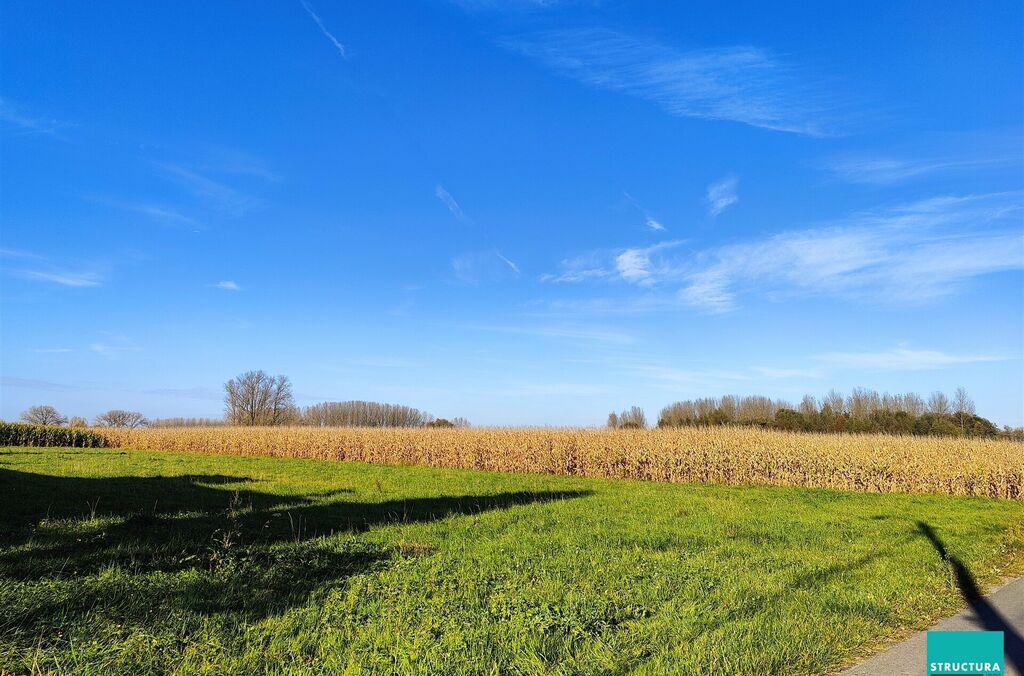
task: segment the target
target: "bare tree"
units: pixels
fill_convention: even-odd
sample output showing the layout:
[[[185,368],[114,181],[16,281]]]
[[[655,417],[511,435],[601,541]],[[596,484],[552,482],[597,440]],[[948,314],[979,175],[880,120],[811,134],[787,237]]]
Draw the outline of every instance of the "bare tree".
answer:
[[[647,427],[647,422],[645,414],[641,408],[634,406],[629,409],[622,412],[618,415],[618,428],[636,428],[643,429]]]
[[[776,405],[770,398],[765,396],[753,395],[740,398],[737,417],[737,420],[741,422],[763,422],[773,420],[776,409]]]
[[[914,393],[907,393],[901,396],[898,394],[896,398],[897,402],[896,408],[909,414],[915,417],[922,415],[926,410],[926,404],[922,397]]]
[[[954,413],[962,430],[966,428],[967,421],[974,416],[976,411],[974,402],[968,394],[965,388],[961,386],[956,389],[952,402]]]
[[[805,395],[802,400],[799,408],[799,412],[806,416],[815,415],[818,411],[818,406],[814,397],[810,395]]]
[[[659,424],[673,426],[692,424],[697,421],[696,407],[693,402],[688,400],[671,404],[662,409],[659,418]],[[612,415],[615,415],[616,427],[618,423],[618,417],[614,413],[609,416],[609,427],[612,423]]]
[[[726,395],[721,398],[719,406],[719,411],[726,421],[731,422],[735,421],[739,410],[739,398],[735,395]]]
[[[929,397],[927,406],[930,413],[941,414],[949,414],[951,411],[949,400],[945,394],[939,391],[936,391]]]
[[[289,379],[284,375],[272,376],[261,370],[247,372],[225,383],[225,417],[232,424],[250,426],[282,425],[295,420],[297,416]]]
[[[21,413],[20,419],[27,423],[41,425],[63,425],[67,423],[67,418],[58,412],[54,407],[46,405],[37,405],[32,407]]]
[[[711,397],[704,398],[701,398],[694,401],[696,408],[698,418],[709,418],[718,410],[720,405],[718,399]]]
[[[114,409],[100,415],[96,417],[94,421],[95,425],[105,427],[113,427],[134,429],[135,428],[146,426],[148,421],[144,415],[138,412]]]
[[[614,411],[608,414],[607,423],[607,427],[612,429],[616,429],[619,425],[619,421],[618,414]]]
[[[822,400],[822,411],[824,412],[826,408],[834,415],[842,415],[845,411],[845,400],[842,394],[833,389],[828,392]]]
[[[846,399],[845,409],[853,419],[866,419],[881,406],[881,399],[877,392],[859,387],[855,387]]]
[[[70,418],[69,423],[68,423],[70,427],[80,428],[88,426],[88,421],[84,417],[78,416],[74,416]]]

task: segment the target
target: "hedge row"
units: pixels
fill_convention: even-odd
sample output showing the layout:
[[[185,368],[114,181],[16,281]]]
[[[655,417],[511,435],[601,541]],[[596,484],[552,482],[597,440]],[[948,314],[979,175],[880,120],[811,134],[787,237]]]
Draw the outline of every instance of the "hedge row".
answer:
[[[101,435],[88,429],[0,422],[0,446],[38,446],[96,448],[106,446],[106,439]]]

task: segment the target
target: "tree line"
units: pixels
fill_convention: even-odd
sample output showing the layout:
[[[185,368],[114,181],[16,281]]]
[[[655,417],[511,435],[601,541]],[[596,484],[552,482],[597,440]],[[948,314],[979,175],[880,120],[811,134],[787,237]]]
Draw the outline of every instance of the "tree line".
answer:
[[[284,375],[272,376],[262,371],[249,371],[225,383],[225,420],[234,425],[295,425],[318,426],[403,427],[470,427],[466,418],[457,417],[452,419],[438,418],[424,411],[405,405],[354,400],[335,402],[324,402],[300,408],[295,405],[290,380]]]
[[[283,375],[273,376],[260,370],[243,373],[224,384],[224,419],[177,417],[149,420],[142,413],[122,410],[112,410],[95,417],[94,426],[132,428],[148,426],[158,427],[231,425],[238,426],[266,426],[289,425],[318,426],[405,427],[453,428],[470,426],[469,421],[462,417],[436,418],[431,414],[409,406],[365,401],[325,402],[299,408],[295,403],[290,379]],[[75,417],[69,419],[51,406],[33,406],[21,414],[21,420],[36,425],[83,427],[89,425],[85,418]]]
[[[37,405],[29,408],[19,416],[22,421],[29,424],[49,426],[67,426],[75,428],[90,426],[86,418],[80,416],[66,417],[51,405]],[[110,427],[133,428],[148,426],[149,422],[142,413],[118,409],[113,409],[94,417],[93,426],[100,427]]]
[[[857,387],[847,396],[833,390],[820,399],[807,394],[796,407],[788,401],[761,396],[741,396],[731,395],[680,401],[662,408],[658,421],[658,427],[742,425],[811,432],[870,432],[895,434],[988,437],[1004,436],[1024,441],[1024,428],[998,427],[989,420],[977,415],[975,404],[964,388],[959,387],[951,397],[937,391],[926,399],[915,393],[893,395]]]
[[[764,396],[722,396],[679,401],[662,408],[656,427],[742,425],[810,432],[871,432],[910,435],[1005,437],[1024,442],[1024,428],[998,427],[993,422],[977,415],[975,404],[962,386],[950,397],[937,390],[926,399],[916,393],[888,394],[857,387],[845,396],[834,389],[820,399],[806,394],[798,405]],[[270,426],[279,425],[391,427],[470,427],[466,418],[444,419],[409,406],[365,401],[324,402],[300,408],[295,404],[290,379],[283,375],[272,376],[260,370],[246,372],[224,383],[224,419],[192,418],[167,418],[150,421],[140,412],[114,409],[95,417],[93,425],[102,427],[185,426]],[[21,414],[22,421],[38,425],[84,427],[89,423],[82,417],[67,418],[51,406],[34,406]],[[648,425],[644,410],[636,406],[608,415],[607,426],[616,429],[645,429]]]
[[[435,417],[430,414],[415,408],[403,405],[354,400],[339,402],[325,402],[305,407],[299,411],[298,424],[313,426],[409,427],[470,427],[469,422],[465,418],[457,417],[450,420]]]

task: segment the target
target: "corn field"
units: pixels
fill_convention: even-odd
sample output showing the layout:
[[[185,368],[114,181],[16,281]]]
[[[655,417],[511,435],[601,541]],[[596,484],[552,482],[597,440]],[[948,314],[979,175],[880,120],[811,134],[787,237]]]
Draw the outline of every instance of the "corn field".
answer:
[[[1024,499],[1024,445],[1003,440],[796,433],[738,427],[686,428],[667,430],[500,429],[396,429],[284,427],[223,428],[196,427],[124,430],[99,429],[111,446],[136,449],[421,465],[435,467],[704,484],[813,487],[871,492],[912,492]]]

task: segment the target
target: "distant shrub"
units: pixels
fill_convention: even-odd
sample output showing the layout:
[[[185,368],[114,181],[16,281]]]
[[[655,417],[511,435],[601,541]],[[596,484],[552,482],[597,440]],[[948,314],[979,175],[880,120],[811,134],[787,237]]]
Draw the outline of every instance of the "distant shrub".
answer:
[[[0,422],[0,446],[36,446],[94,448],[106,446],[106,439],[101,435],[87,429],[14,423]]]
[[[455,428],[456,424],[448,419],[440,418],[426,423],[425,427],[430,428]]]
[[[807,424],[804,415],[797,411],[790,409],[781,409],[775,413],[775,427],[779,429],[790,431],[801,431],[807,428]]]
[[[950,414],[932,413],[926,413],[917,419],[914,424],[914,434],[940,436],[962,436],[963,432],[954,419]]]

